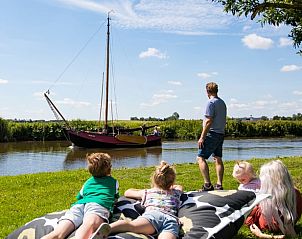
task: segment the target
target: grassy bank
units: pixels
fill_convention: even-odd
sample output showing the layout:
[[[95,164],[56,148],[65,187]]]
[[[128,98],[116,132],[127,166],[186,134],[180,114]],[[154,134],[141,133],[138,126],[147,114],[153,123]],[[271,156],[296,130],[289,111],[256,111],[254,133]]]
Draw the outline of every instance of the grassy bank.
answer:
[[[302,137],[302,120],[269,120],[247,121],[227,119],[225,135],[228,137],[283,137],[287,136]],[[0,119],[0,142],[31,141],[41,141],[64,140],[65,136],[63,130],[63,122],[17,122],[9,120]],[[178,120],[156,121],[138,121],[122,120],[115,122],[115,125],[109,125],[118,128],[137,128],[144,124],[147,126],[158,125],[163,139],[168,139],[197,140],[200,136],[202,125],[201,120]],[[96,121],[74,120],[67,122],[71,127],[78,130],[91,131],[99,131],[100,127],[99,123]],[[152,127],[146,133],[152,133]],[[138,130],[135,134],[140,134]]]
[[[0,201],[0,209],[1,213],[0,222],[0,238],[3,238],[14,230],[35,218],[43,215],[47,213],[61,210],[69,208],[70,204],[74,202],[76,193],[79,191],[83,183],[90,175],[83,169],[81,170],[76,170],[51,173],[43,173],[27,175],[13,176],[0,176],[0,190],[1,194]],[[121,195],[128,188],[142,188],[149,187],[149,179],[154,167],[147,168],[125,169],[113,170],[113,176],[119,180]],[[182,184],[185,191],[196,190],[200,188],[202,181],[197,164],[176,164],[177,176],[177,183]],[[293,177],[296,186],[302,191],[302,176],[301,172],[302,164],[302,156],[298,157],[290,157],[282,158],[282,160],[288,167]],[[231,176],[234,162],[230,161],[225,161],[225,174],[224,185],[225,189],[233,189],[237,188],[238,184]],[[254,238],[249,232],[247,228],[243,226],[236,238],[242,239],[245,238]],[[252,159],[250,161],[256,170],[268,160],[262,159]],[[302,218],[297,224],[297,230],[299,233],[299,238],[302,238]],[[215,171],[211,162],[210,165],[211,178],[215,181]]]

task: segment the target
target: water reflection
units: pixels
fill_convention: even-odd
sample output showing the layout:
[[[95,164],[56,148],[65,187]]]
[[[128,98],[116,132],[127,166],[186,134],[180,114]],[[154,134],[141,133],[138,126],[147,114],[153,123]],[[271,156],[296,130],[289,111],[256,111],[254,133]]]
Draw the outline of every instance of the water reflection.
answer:
[[[100,152],[107,153],[111,156],[112,160],[112,164],[113,168],[132,167],[142,167],[155,164],[154,163],[160,162],[161,158],[162,151],[162,147],[152,147],[148,148],[141,148],[119,149],[93,149],[75,148],[71,148],[67,154],[65,158],[64,165],[64,169],[77,168],[86,166],[86,162],[85,159],[86,155],[95,152]]]
[[[162,153],[162,148],[160,147],[154,147],[150,148],[140,148],[120,149],[92,149],[76,148],[72,148],[68,154],[66,155],[65,162],[72,161],[80,160],[84,160],[87,154],[89,154],[95,152],[101,152],[110,154],[113,160],[118,160],[130,158],[134,157],[145,158],[150,155],[154,155],[158,158]]]
[[[87,153],[95,152],[99,151],[109,153],[112,158],[113,168],[132,167],[143,167],[157,165],[161,160],[165,160],[170,163],[196,163],[197,141],[165,141],[161,147],[121,149],[92,149],[70,148],[70,143],[66,141],[55,141],[53,142],[31,142],[9,143],[0,143],[0,175],[13,175],[43,172],[50,172],[82,168],[86,167],[85,157]],[[223,151],[223,160],[247,160],[253,158],[267,158],[302,155],[302,138],[276,138],[272,139],[227,139],[224,144]]]
[[[40,152],[42,151],[49,152],[53,151],[54,152],[67,150],[65,149],[71,144],[67,141],[44,141],[46,142],[40,141],[37,142],[33,141],[27,141],[25,142],[18,142],[4,143],[0,143],[0,154],[12,152],[12,153],[17,152]]]

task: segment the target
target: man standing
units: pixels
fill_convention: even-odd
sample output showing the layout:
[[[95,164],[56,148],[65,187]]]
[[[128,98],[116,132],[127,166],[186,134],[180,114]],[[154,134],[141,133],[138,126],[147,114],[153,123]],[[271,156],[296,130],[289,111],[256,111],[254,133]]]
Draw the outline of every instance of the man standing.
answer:
[[[206,107],[204,115],[203,123],[203,127],[201,135],[198,141],[198,154],[197,159],[199,164],[199,168],[204,180],[204,184],[201,190],[204,191],[221,190],[223,189],[222,184],[224,172],[224,165],[222,159],[222,149],[224,138],[225,129],[226,121],[226,114],[227,110],[225,102],[217,96],[218,90],[218,86],[215,82],[211,82],[206,84],[206,89],[209,100]],[[209,169],[208,165],[206,161],[211,155],[213,156],[215,163],[217,178],[217,183],[213,186],[210,179],[209,173]]]

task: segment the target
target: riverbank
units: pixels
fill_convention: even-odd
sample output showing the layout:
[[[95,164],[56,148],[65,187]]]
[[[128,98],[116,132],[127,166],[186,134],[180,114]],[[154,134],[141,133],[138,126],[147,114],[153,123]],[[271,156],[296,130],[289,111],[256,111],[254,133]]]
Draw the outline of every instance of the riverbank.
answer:
[[[121,168],[125,167],[129,168],[150,167],[158,164],[161,160],[165,160],[171,164],[196,163],[197,144],[195,140],[187,141],[174,140],[172,141],[163,141],[162,146],[160,147],[121,149],[94,149],[70,148],[70,142],[66,141],[25,142],[7,143],[0,144],[0,170],[0,176],[8,176],[46,172],[54,172],[66,170],[74,170],[86,167],[85,156],[90,153],[98,151],[109,153],[112,158],[112,163],[113,169]],[[223,147],[223,161],[249,160],[255,158],[268,158],[281,157],[300,156],[302,151],[302,137],[298,138],[268,138],[262,139],[225,139]]]
[[[83,182],[90,176],[85,169],[78,170],[63,171],[52,173],[45,173],[31,174],[16,176],[0,176],[0,190],[2,194],[0,198],[0,209],[1,213],[0,222],[0,238],[3,238],[14,230],[37,217],[44,215],[44,214],[69,208],[71,203],[75,201],[75,196],[80,189]],[[121,196],[127,188],[144,188],[150,186],[150,175],[155,167],[146,167],[148,168],[118,169],[113,170],[113,176],[119,180]],[[176,165],[177,175],[177,183],[182,184],[185,191],[196,190],[200,188],[202,180],[197,164],[189,163]],[[294,179],[295,185],[302,191],[302,176],[301,172],[302,164],[302,156],[297,157],[288,157],[280,158],[287,166]],[[225,161],[225,170],[224,189],[234,189],[238,187],[237,182],[231,177],[234,161]],[[240,230],[236,238],[240,239],[247,238],[254,238],[244,225]],[[267,162],[269,159],[252,159],[250,161],[257,171],[263,163]],[[209,163],[211,179],[215,180],[215,172],[213,163]],[[299,234],[299,238],[302,238],[302,219],[300,219],[297,226],[297,230]]]
[[[228,137],[246,137],[250,138],[259,137],[282,137],[289,136],[302,137],[302,120],[260,120],[254,121],[231,119],[227,119],[225,134]],[[64,140],[66,137],[63,130],[64,125],[62,121],[49,122],[45,121],[39,122],[18,122],[10,120],[5,120],[0,118],[0,142],[40,141]],[[143,123],[147,126],[155,125],[159,126],[161,135],[163,139],[197,140],[200,136],[202,125],[201,120],[194,120],[174,119],[176,120],[155,121],[121,120],[114,123],[114,128],[139,128]],[[68,125],[72,128],[79,130],[96,132],[100,130],[100,125],[98,121],[73,120],[68,121]],[[145,133],[152,133],[152,128]],[[140,134],[138,130],[135,134]]]

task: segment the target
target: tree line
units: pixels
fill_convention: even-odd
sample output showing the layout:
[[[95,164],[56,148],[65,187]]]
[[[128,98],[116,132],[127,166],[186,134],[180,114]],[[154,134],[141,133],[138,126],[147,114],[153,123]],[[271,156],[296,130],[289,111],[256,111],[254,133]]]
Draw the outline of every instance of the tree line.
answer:
[[[227,137],[285,137],[287,136],[302,137],[302,120],[267,120],[247,121],[232,119],[227,119],[226,129],[225,133]],[[41,141],[62,140],[66,139],[63,129],[63,123],[59,121],[55,122],[17,122],[0,118],[0,142],[29,141]],[[158,126],[163,139],[195,140],[199,139],[202,128],[202,120],[189,120],[177,119],[179,120],[152,121],[144,122],[145,126],[156,125]],[[100,123],[96,121],[73,120],[68,122],[71,127],[79,130],[99,132],[100,130]],[[142,125],[142,121],[136,121],[127,120],[123,121],[118,121],[113,127],[130,128],[135,128]],[[147,133],[151,133],[152,129],[148,130]]]
[[[176,112],[175,111],[172,115],[162,119],[161,118],[151,117],[150,116],[146,118],[142,117],[130,117],[130,120],[133,121],[165,121],[174,120],[178,120],[180,119],[180,115]],[[262,116],[259,118],[254,118],[257,120],[290,120],[288,121],[295,120],[302,120],[302,113],[296,113],[298,114],[294,114],[291,116],[277,116],[279,115],[274,116],[270,119],[266,116]],[[231,118],[229,119],[236,120],[247,120],[253,118],[251,117],[246,117],[244,118]]]
[[[174,120],[178,120],[180,116],[179,115],[177,112],[174,112],[172,115],[167,117],[163,119],[154,117],[150,117],[150,116],[146,118],[142,117],[130,117],[130,120],[133,121],[165,121]]]

